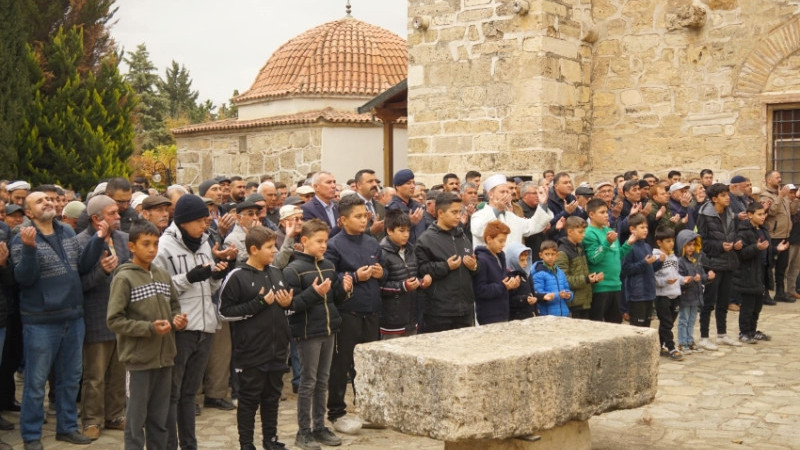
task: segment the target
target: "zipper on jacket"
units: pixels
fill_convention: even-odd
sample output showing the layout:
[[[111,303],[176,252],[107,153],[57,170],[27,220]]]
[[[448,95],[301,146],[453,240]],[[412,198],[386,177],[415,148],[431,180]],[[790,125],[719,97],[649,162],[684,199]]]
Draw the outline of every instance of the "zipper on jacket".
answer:
[[[330,314],[327,301],[327,292],[323,297],[324,299],[323,304],[325,309],[326,315],[326,326],[328,335],[331,335]],[[324,282],[324,277],[319,267],[316,258],[314,263],[321,280]]]

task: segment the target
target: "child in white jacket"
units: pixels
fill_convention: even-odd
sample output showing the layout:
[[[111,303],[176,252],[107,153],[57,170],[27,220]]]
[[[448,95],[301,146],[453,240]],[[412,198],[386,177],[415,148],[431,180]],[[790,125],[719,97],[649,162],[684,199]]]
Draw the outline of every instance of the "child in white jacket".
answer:
[[[679,312],[681,289],[681,278],[678,268],[679,264],[677,256],[674,254],[675,234],[671,227],[661,226],[656,229],[655,235],[656,243],[658,248],[653,250],[653,254],[658,257],[666,255],[661,268],[655,272],[656,292],[655,308],[659,323],[659,337],[662,348],[661,354],[673,360],[683,360],[682,352],[676,349],[672,329]]]

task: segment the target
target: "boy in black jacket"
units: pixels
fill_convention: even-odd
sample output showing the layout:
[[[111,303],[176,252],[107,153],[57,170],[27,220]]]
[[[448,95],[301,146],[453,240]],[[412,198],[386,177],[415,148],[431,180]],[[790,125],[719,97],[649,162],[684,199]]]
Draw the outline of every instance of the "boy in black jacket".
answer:
[[[334,303],[345,300],[352,288],[353,278],[348,274],[339,279],[334,265],[324,258],[330,229],[321,219],[313,219],[303,224],[300,235],[300,241],[303,245],[303,252],[295,251],[294,258],[283,271],[285,282],[294,292],[291,307],[290,324],[293,336],[296,340],[301,363],[301,374],[297,410],[299,429],[294,443],[298,447],[307,450],[317,450],[320,443],[330,446],[341,445],[341,440],[325,426],[326,400],[330,367],[334,348],[334,336],[340,329],[341,319]],[[313,433],[311,428],[313,414]]]
[[[460,226],[462,202],[461,197],[452,193],[440,193],[436,199],[437,222],[431,225],[417,240],[415,252],[419,267],[418,271],[420,276],[429,275],[433,278],[432,289],[427,289],[423,321],[419,331],[424,333],[435,332],[473,326],[475,310],[472,280],[477,269],[477,261],[472,250],[472,243]]]
[[[241,450],[256,450],[253,443],[255,414],[260,405],[262,423],[263,445],[267,450],[278,450],[285,447],[277,439],[277,427],[278,407],[283,385],[282,376],[288,369],[286,363],[290,332],[284,309],[291,304],[293,291],[287,288],[280,270],[270,266],[277,252],[275,245],[276,234],[263,226],[256,226],[247,232],[244,243],[249,257],[245,263],[230,272],[221,287],[219,313],[223,320],[231,321],[232,358],[233,366],[239,377],[239,405],[237,411],[237,424]]]
[[[353,278],[353,292],[347,303],[338,307],[342,322],[340,330],[336,337],[335,349],[331,365],[328,400],[328,417],[336,431],[352,434],[360,430],[362,423],[357,417],[347,416],[345,397],[349,372],[352,372],[354,347],[358,344],[375,341],[380,338],[379,327],[379,315],[381,308],[380,283],[385,274],[380,261],[381,250],[377,240],[365,233],[369,216],[363,200],[354,194],[340,199],[339,210],[342,231],[330,239],[325,258],[333,263],[340,277],[347,275]]]
[[[391,210],[386,213],[385,220],[385,228],[388,235],[381,240],[381,261],[385,266],[388,274],[381,286],[382,310],[380,316],[380,334],[382,340],[412,335],[416,334],[417,330],[416,316],[417,288],[426,289],[433,282],[429,274],[421,279],[417,278],[417,262],[414,252],[414,245],[408,243],[410,234],[411,222],[408,215],[399,210]]]
[[[767,275],[769,268],[771,240],[769,233],[763,225],[767,215],[765,208],[760,202],[754,202],[747,207],[748,222],[742,222],[739,226],[736,238],[742,242],[742,248],[739,252],[739,259],[740,263],[733,279],[734,284],[741,296],[741,304],[739,316],[739,340],[744,343],[755,344],[759,340],[767,341],[771,339],[769,335],[757,330],[757,324],[767,284]],[[789,246],[788,241],[784,240],[775,248],[779,252],[785,251]]]

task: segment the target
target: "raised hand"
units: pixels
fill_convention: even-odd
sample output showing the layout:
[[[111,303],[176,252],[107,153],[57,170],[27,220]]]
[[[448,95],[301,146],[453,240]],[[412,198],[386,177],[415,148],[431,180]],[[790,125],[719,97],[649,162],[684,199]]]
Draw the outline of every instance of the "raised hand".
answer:
[[[776,246],[776,250],[779,252],[782,252],[788,249],[790,244],[789,243],[788,241],[784,240],[783,240]]]
[[[102,220],[97,224],[96,228],[97,236],[102,239],[104,239],[109,236],[110,232],[108,223],[104,220]]]
[[[412,225],[416,225],[420,222],[423,217],[423,210],[422,208],[418,208],[414,211],[409,213],[409,218],[412,224]]]
[[[741,250],[743,246],[743,241],[741,240],[739,240],[734,243],[733,248],[736,250]]]
[[[454,270],[458,269],[461,265],[462,261],[461,257],[457,255],[454,255],[447,259],[447,263],[450,270]]]
[[[762,251],[766,249],[770,246],[770,242],[762,239],[759,239],[758,243],[757,244],[757,249]]]
[[[716,275],[715,272],[713,270],[709,270],[707,273],[707,277],[709,281],[714,280]]]
[[[115,270],[118,265],[119,261],[117,257],[113,255],[108,251],[106,251],[106,255],[100,259],[100,265],[103,271],[107,274],[109,274]]]
[[[362,266],[356,270],[356,277],[360,283],[368,280],[372,275],[372,266]]]
[[[729,242],[724,242],[722,243],[723,251],[727,252],[732,250],[734,246],[734,244]]]
[[[533,305],[537,302],[537,298],[533,295],[529,295],[527,298],[527,301],[529,305]]]
[[[383,277],[384,271],[381,265],[377,263],[370,266],[371,272],[371,276],[374,278],[379,279]]]
[[[171,329],[171,323],[167,320],[154,320],[153,323],[153,327],[156,334],[160,336],[168,333]]]
[[[651,254],[645,257],[645,261],[649,264],[653,264],[658,258],[655,256]]]
[[[618,239],[618,235],[617,232],[613,231],[609,231],[606,235],[606,240],[611,244],[612,244]]]
[[[353,284],[353,279],[351,275],[347,274],[346,273],[343,277],[342,282],[343,287],[345,291],[349,292],[352,290]]]
[[[181,330],[185,329],[188,324],[187,313],[182,313],[184,314],[178,314],[173,317],[173,324],[177,330]]]
[[[560,298],[565,299],[565,300],[570,298],[571,297],[571,293],[568,291],[564,290],[559,293]]]
[[[564,228],[565,224],[565,217],[561,217],[556,223],[555,225],[555,229],[558,231],[562,230]]]
[[[286,308],[291,304],[293,297],[293,289],[287,290],[283,289],[276,292],[275,297],[275,301],[282,307]]]
[[[676,283],[679,280],[676,278],[672,279],[668,279],[667,281],[667,284],[671,285]]]
[[[219,243],[215,243],[214,247],[212,249],[212,254],[216,260],[230,260],[235,259],[238,254],[238,249],[232,245],[221,251]]]
[[[548,190],[546,187],[542,186],[538,186],[537,189],[537,195],[539,202],[539,204],[547,204],[548,200]]]
[[[271,288],[265,295],[264,293],[265,289],[266,288],[262,287],[259,292],[259,295],[262,296],[263,301],[268,305],[270,305],[274,303],[275,299],[275,294],[273,290]]]
[[[23,244],[32,247],[36,247],[36,242],[35,240],[37,231],[35,227],[30,226],[28,227],[23,227],[20,232],[20,237]]]
[[[477,269],[477,260],[474,256],[470,255],[465,255],[462,259],[463,264],[467,267],[468,270],[473,271]]]
[[[419,279],[415,277],[412,277],[405,280],[404,284],[407,291],[414,291],[418,289],[420,285],[420,283]]]
[[[549,293],[545,295],[544,294],[543,300],[546,301],[551,301],[555,298],[555,294],[553,293]]]
[[[6,243],[1,241],[0,242],[0,267],[6,267],[8,260],[9,255],[9,251]]]
[[[656,213],[656,220],[660,220],[666,212],[666,208],[665,206],[661,206]]]
[[[432,278],[430,274],[426,274],[422,279],[420,283],[420,288],[424,289],[428,288],[432,283]]]
[[[312,284],[312,288],[317,292],[317,294],[324,297],[331,289],[331,283],[330,279],[325,279],[325,281],[319,284],[319,277],[316,277]],[[352,283],[352,278],[351,281]]]
[[[571,214],[577,209],[578,205],[577,201],[576,200],[569,203],[566,203],[564,209],[567,213]]]

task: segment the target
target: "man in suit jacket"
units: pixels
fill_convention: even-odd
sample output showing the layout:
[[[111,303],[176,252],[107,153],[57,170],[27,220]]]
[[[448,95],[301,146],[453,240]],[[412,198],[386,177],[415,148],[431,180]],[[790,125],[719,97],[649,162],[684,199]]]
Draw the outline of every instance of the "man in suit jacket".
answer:
[[[355,176],[356,188],[356,194],[365,202],[366,210],[370,213],[366,233],[372,236],[379,241],[385,236],[384,228],[385,210],[385,206],[378,202],[375,197],[378,193],[378,181],[374,171],[370,169],[362,169],[357,172]]]
[[[315,218],[320,219],[326,223],[331,227],[331,237],[340,231],[338,224],[339,215],[338,208],[334,201],[336,194],[336,182],[334,176],[329,172],[320,171],[316,173],[312,178],[312,187],[316,194],[300,208],[303,210],[303,220],[308,221]]]

